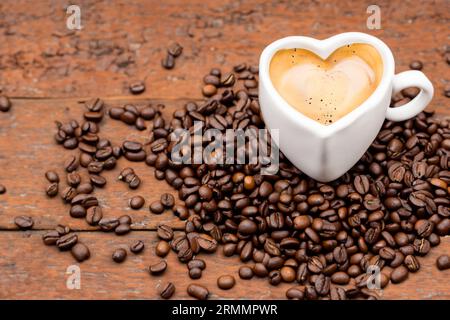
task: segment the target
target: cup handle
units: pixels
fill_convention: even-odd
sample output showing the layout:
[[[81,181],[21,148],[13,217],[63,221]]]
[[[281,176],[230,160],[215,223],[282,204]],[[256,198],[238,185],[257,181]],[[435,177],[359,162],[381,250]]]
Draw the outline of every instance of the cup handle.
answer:
[[[419,94],[409,102],[399,107],[394,108],[388,107],[386,114],[386,119],[394,121],[403,121],[411,118],[422,112],[429,103],[433,97],[434,89],[432,84],[430,81],[422,72],[414,70],[411,70],[402,72],[394,76],[393,83],[393,95],[408,87],[416,87],[420,89]]]

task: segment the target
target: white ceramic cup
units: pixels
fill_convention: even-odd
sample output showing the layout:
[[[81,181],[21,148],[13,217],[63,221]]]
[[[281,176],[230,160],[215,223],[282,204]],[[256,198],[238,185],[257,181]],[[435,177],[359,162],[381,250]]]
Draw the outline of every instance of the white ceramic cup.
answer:
[[[364,33],[351,32],[339,34],[324,40],[319,40],[308,37],[298,36],[287,37],[276,41],[267,46],[261,54],[259,66],[259,100],[264,120],[269,129],[279,129],[278,147],[290,161],[304,173],[321,182],[328,182],[338,178],[350,169],[362,156],[376,137],[385,119],[396,121],[406,120],[420,113],[428,104],[432,98],[434,89],[431,83],[423,73],[418,71],[406,71],[395,75],[395,65],[392,53],[386,44],[379,39]],[[270,62],[275,53],[280,50],[296,48],[305,49],[315,53],[324,60],[338,48],[353,43],[363,43],[371,45],[379,52],[383,63],[383,76],[378,86],[369,98],[351,112],[330,125],[323,125],[302,114],[286,102],[273,85],[269,73]],[[404,105],[396,108],[390,108],[391,95],[409,87],[416,87],[420,89],[420,93],[413,99]]]

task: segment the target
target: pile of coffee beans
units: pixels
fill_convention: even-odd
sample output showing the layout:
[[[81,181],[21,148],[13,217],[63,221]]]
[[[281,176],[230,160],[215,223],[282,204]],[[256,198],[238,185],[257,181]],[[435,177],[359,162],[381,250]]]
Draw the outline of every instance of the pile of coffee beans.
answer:
[[[450,170],[450,123],[448,119],[435,118],[431,112],[424,112],[405,122],[386,121],[374,142],[357,164],[339,179],[326,184],[315,181],[298,170],[280,153],[279,171],[272,175],[261,175],[262,164],[176,164],[170,159],[174,143],[170,134],[180,128],[193,131],[194,120],[202,122],[204,130],[213,128],[225,133],[226,129],[264,129],[258,101],[258,67],[241,64],[222,76],[221,70],[214,68],[204,78],[203,94],[207,99],[201,103],[189,102],[166,122],[161,115],[161,107],[146,106],[140,110],[134,105],[109,108],[110,117],[136,126],[138,119],[151,121],[149,146],[133,141],[124,141],[121,146],[113,147],[109,141],[100,138],[98,122],[102,118],[104,103],[98,99],[87,102],[83,124],[73,120],[66,124],[57,123],[56,141],[69,149],[79,148],[79,157],[71,157],[65,164],[68,187],[59,192],[59,177],[52,172],[45,174],[50,184],[46,192],[51,197],[59,194],[72,207],[69,214],[105,231],[115,231],[118,235],[130,232],[132,220],[129,216],[105,218],[93,192],[107,183],[100,172],[113,168],[118,158],[123,156],[130,161],[142,161],[155,168],[155,178],[165,181],[177,191],[180,203],[169,193],[148,205],[151,214],[159,214],[169,209],[186,224],[183,231],[176,233],[167,225],[158,226],[157,234],[160,240],[154,250],[161,259],[173,250],[181,263],[186,263],[189,276],[194,279],[201,277],[207,263],[195,257],[201,252],[214,253],[220,248],[226,256],[238,256],[245,264],[238,271],[239,279],[265,278],[274,287],[282,282],[294,284],[286,293],[288,299],[317,299],[376,298],[375,292],[366,288],[373,266],[380,270],[381,287],[406,280],[409,274],[420,269],[420,258],[440,243],[440,237],[450,235]],[[45,244],[56,244],[61,250],[74,248],[78,240],[70,233],[52,232],[43,238]],[[118,178],[135,190],[141,181],[132,168],[123,168]],[[403,105],[419,93],[417,89],[406,89],[392,99],[392,107]],[[207,288],[192,283],[187,289],[189,295],[198,299],[206,299],[210,293]],[[230,290],[236,282],[232,274],[217,278],[217,287]],[[161,260],[148,267],[149,274],[159,276],[167,269],[167,261]],[[161,298],[170,298],[176,290],[172,282],[160,287]],[[115,250],[112,256],[115,263],[124,261],[128,252],[123,248]],[[71,252],[78,261],[90,256],[84,247],[78,247]],[[141,197],[135,197],[130,202],[131,208],[141,208],[146,201]],[[130,245],[130,252],[137,253],[144,249],[142,241]],[[82,182],[79,170],[87,170],[91,180]],[[442,270],[448,265],[448,257],[436,262]],[[182,51],[172,50],[171,58]],[[25,219],[18,222],[26,228],[27,223]],[[205,138],[204,146],[211,142]]]
[[[167,49],[166,56],[162,59],[161,63],[162,67],[168,70],[173,69],[175,66],[175,60],[182,54],[183,48],[179,43],[173,42]]]

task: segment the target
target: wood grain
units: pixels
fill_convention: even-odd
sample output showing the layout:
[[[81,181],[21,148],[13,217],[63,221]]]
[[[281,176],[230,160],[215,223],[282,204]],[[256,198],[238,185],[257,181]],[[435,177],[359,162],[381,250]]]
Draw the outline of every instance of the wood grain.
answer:
[[[107,216],[119,216],[125,213],[132,215],[134,232],[122,237],[95,231],[82,220],[72,219],[60,198],[48,199],[45,195],[45,170],[54,169],[61,173],[64,161],[72,153],[53,143],[54,121],[64,121],[74,118],[81,119],[83,108],[79,102],[93,96],[105,98],[109,106],[130,102],[138,104],[162,102],[167,106],[163,113],[166,118],[188,100],[201,98],[201,78],[214,65],[228,71],[239,62],[257,63],[261,49],[275,39],[289,35],[300,34],[323,38],[345,31],[362,31],[378,36],[390,46],[396,59],[397,72],[405,70],[413,59],[424,61],[424,71],[434,84],[436,93],[428,110],[436,110],[440,116],[450,116],[449,100],[443,94],[444,87],[450,83],[450,71],[443,55],[448,42],[448,24],[450,20],[450,2],[444,0],[420,2],[414,1],[378,1],[382,16],[382,30],[366,30],[366,9],[371,1],[264,1],[260,0],[186,1],[80,1],[83,30],[72,32],[67,30],[65,24],[65,1],[35,0],[33,7],[25,0],[0,2],[0,90],[13,98],[13,110],[0,114],[0,182],[8,188],[7,194],[0,195],[0,299],[7,299],[95,299],[151,299],[158,298],[157,289],[161,282],[173,280],[178,288],[175,298],[187,298],[185,290],[189,282],[186,267],[178,262],[173,254],[169,254],[170,269],[161,277],[151,277],[144,269],[154,260],[153,249],[156,239],[154,229],[160,223],[166,223],[177,229],[184,225],[169,212],[159,215],[149,214],[148,204],[165,192],[173,192],[170,186],[153,178],[153,170],[141,163],[132,164],[144,182],[140,189],[132,191],[115,179],[122,168],[130,164],[123,159],[119,160],[118,167],[105,175],[108,185],[97,193]],[[438,254],[450,253],[450,241],[448,237],[425,258],[421,259],[422,269],[400,285],[389,285],[381,297],[387,299],[450,299],[450,275],[448,271],[440,272],[433,265]],[[201,280],[195,280],[209,287],[213,298],[238,299],[282,299],[288,284],[277,287],[270,286],[266,280],[239,281],[234,290],[222,291],[215,286],[217,276],[223,273],[235,274],[240,264],[237,258],[226,258],[220,253],[207,257],[208,267]],[[45,247],[40,238],[44,230],[53,228],[58,224],[69,225],[91,249],[93,258],[81,264],[82,276],[82,290],[68,290],[65,285],[67,267],[75,262],[69,253],[60,253],[54,248]],[[145,141],[147,134],[110,119],[101,124],[101,135],[110,139],[116,145],[126,138]],[[139,256],[130,255],[124,264],[116,265],[110,258],[113,248],[129,245],[133,239],[144,239],[148,248]],[[185,48],[173,71],[162,70],[160,62],[170,41],[179,41]],[[35,231],[19,232],[13,223],[14,217],[23,214],[35,218]],[[140,96],[129,96],[127,84],[134,79],[145,80],[147,90]],[[148,203],[139,211],[128,210],[128,198],[137,194],[143,195]]]

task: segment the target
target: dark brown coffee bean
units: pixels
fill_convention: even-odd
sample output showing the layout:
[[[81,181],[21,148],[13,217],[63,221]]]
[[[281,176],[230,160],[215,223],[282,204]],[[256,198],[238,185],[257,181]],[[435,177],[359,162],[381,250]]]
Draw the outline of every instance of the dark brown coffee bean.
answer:
[[[103,219],[99,220],[98,224],[102,231],[113,231],[120,223],[118,219],[116,218],[101,218]]]
[[[58,183],[52,183],[47,187],[46,192],[47,196],[51,197],[55,197],[58,193],[59,189],[59,187]],[[0,193],[1,195],[1,191]]]
[[[392,283],[398,283],[402,282],[407,279],[408,275],[408,269],[404,266],[399,266],[392,271],[391,275],[391,279]]]
[[[33,218],[28,216],[22,215],[23,216],[18,216],[14,218],[14,222],[16,225],[18,227],[23,230],[31,229],[33,227],[34,223]]]
[[[416,257],[412,255],[409,255],[405,257],[404,263],[410,272],[415,272],[419,270],[420,268],[420,264]]]
[[[171,282],[169,282],[167,283],[161,287],[160,294],[160,296],[164,299],[170,299],[173,295],[174,294],[176,289],[174,284]]]
[[[124,262],[127,256],[127,252],[125,249],[119,248],[114,251],[112,255],[112,260],[117,263],[121,263]]]
[[[135,254],[137,254],[143,251],[145,246],[144,247],[144,242],[140,240],[138,240],[134,242],[130,245],[130,251]]]
[[[160,241],[159,241],[155,248],[155,251],[156,255],[160,257],[164,257],[169,253],[171,248],[168,242],[162,240]]]
[[[320,273],[324,267],[323,264],[319,258],[320,257],[314,256],[310,258],[307,265],[308,266],[308,270],[312,272],[313,273]]]
[[[315,281],[314,285],[317,293],[322,296],[326,296],[330,291],[330,278],[325,276],[324,274],[320,274]]]
[[[241,279],[247,280],[252,278],[254,274],[253,269],[248,266],[242,266],[239,268],[239,272],[238,272]]]
[[[109,110],[109,114],[112,119],[120,120],[122,115],[125,111],[124,108],[120,107],[114,107]]]
[[[172,228],[167,225],[162,224],[157,226],[157,234],[159,238],[163,240],[170,241],[173,239],[174,233],[172,229]]]
[[[117,235],[123,235],[129,233],[131,230],[131,228],[129,224],[126,224],[120,223],[114,230]]]
[[[104,187],[106,183],[106,179],[103,177],[99,175],[93,174],[90,175],[90,180],[93,185],[100,188]]]
[[[103,216],[101,207],[97,206],[93,206],[93,207],[88,208],[86,214],[86,220],[88,224],[94,226],[96,225],[102,220]]]
[[[54,230],[55,231],[50,231],[45,233],[42,237],[42,239],[45,245],[56,245],[56,241],[58,240],[60,236],[58,232]]]
[[[183,50],[183,48],[179,43],[175,42],[171,44],[170,45],[167,50],[168,54],[169,54],[176,58],[180,56]]]
[[[60,181],[59,175],[54,171],[47,171],[45,174],[47,180],[51,183],[59,183]]]
[[[442,255],[438,257],[436,261],[436,265],[439,270],[446,270],[450,268],[450,256],[448,255]]]
[[[228,290],[235,286],[235,278],[231,275],[222,275],[224,276],[220,276],[217,280],[217,284],[220,289],[224,290]]]
[[[304,288],[298,287],[291,287],[293,288],[289,288],[286,292],[286,296],[288,299],[297,300],[303,300],[304,298]]]
[[[90,258],[90,253],[89,249],[85,244],[78,242],[78,243],[74,245],[71,249],[71,253],[74,258],[79,262],[82,262]]]
[[[336,284],[343,285],[345,285],[349,283],[350,279],[349,275],[346,273],[342,271],[339,271],[331,275],[331,281]]]
[[[145,83],[142,81],[135,81],[131,83],[130,82],[129,89],[132,94],[139,94],[145,91]]]
[[[129,204],[131,209],[137,210],[143,207],[145,203],[145,199],[141,196],[133,196],[135,197],[131,198]]]
[[[165,193],[161,195],[160,201],[163,206],[167,208],[172,208],[174,206],[175,200],[173,195],[166,193]]]
[[[56,241],[56,245],[59,249],[59,250],[63,251],[71,249],[78,241],[78,238],[76,234],[69,233],[62,236]]]
[[[370,182],[366,175],[360,175],[358,176],[356,176],[354,180],[354,184],[355,190],[359,193],[363,195],[367,193],[369,190]]]
[[[71,217],[76,218],[84,218],[86,215],[86,210],[83,206],[79,205],[75,205],[71,207],[70,212]]]
[[[208,298],[209,292],[206,288],[200,285],[194,284],[190,284],[187,289],[187,292],[190,296],[199,300],[205,300]]]
[[[238,231],[242,234],[245,235],[249,235],[254,233],[257,231],[257,227],[256,223],[249,219],[246,219],[241,221],[238,227]]]
[[[164,207],[161,202],[162,201],[157,200],[157,201],[152,202],[149,207],[151,212],[155,214],[160,214],[164,211]]]
[[[293,267],[285,266],[280,269],[280,274],[283,281],[288,283],[293,282],[296,278],[296,272]]]
[[[188,273],[190,278],[193,279],[197,279],[201,278],[202,274],[202,270],[198,268],[191,268]]]
[[[423,66],[422,62],[418,60],[416,60],[412,61],[409,65],[410,69],[417,70],[422,70]]]
[[[65,169],[67,172],[71,172],[75,171],[78,167],[79,166],[79,162],[77,158],[73,156],[66,160],[66,161],[64,165]]]
[[[149,266],[149,272],[153,275],[157,275],[162,273],[166,270],[167,266],[167,265],[166,261],[162,260],[154,264]]]
[[[0,95],[0,111],[3,112],[8,112],[11,108],[11,103],[8,97],[4,95]]]
[[[168,70],[172,69],[175,65],[175,58],[171,54],[167,53],[165,57],[162,61],[161,63],[162,67]]]
[[[347,299],[345,289],[344,289],[340,287],[332,287],[330,291],[330,296],[331,300],[345,300]]]

